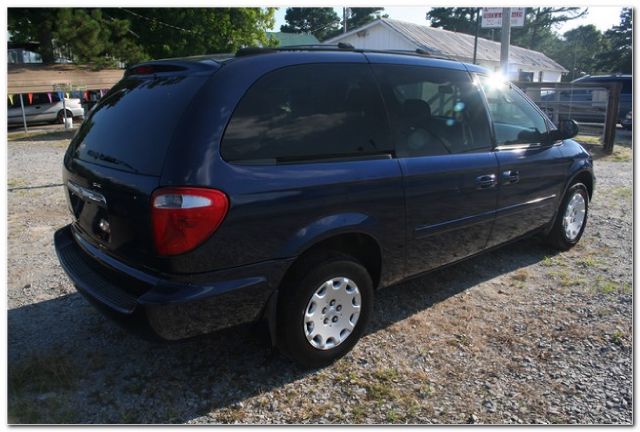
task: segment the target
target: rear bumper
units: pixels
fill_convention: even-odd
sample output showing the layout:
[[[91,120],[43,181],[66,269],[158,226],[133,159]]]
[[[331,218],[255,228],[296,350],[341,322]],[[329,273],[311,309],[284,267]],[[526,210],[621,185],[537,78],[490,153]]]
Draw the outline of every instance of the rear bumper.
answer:
[[[56,252],[63,268],[78,290],[83,295],[102,312],[128,329],[143,336],[159,337],[168,340],[177,340],[206,333],[259,319],[266,304],[292,260],[279,260],[197,275],[197,284],[193,276],[181,276],[152,274],[126,266],[85,241],[69,225],[56,231],[54,238]]]

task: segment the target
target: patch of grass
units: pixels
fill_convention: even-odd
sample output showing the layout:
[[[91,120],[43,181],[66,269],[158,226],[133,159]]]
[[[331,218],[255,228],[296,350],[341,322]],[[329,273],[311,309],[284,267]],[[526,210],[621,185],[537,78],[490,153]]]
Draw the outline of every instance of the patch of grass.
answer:
[[[395,382],[399,379],[400,375],[397,369],[393,368],[386,368],[382,369],[377,369],[373,374],[375,378],[383,382]]]
[[[456,334],[453,339],[449,339],[447,342],[448,345],[453,346],[459,346],[466,347],[470,346],[472,342],[471,337],[465,334]]]
[[[364,405],[360,404],[357,405],[352,408],[351,413],[350,423],[356,423],[360,424],[363,423],[366,418],[368,413],[367,409]]]
[[[35,400],[32,398],[23,397],[19,398],[9,398],[8,405],[8,422],[11,424],[69,424],[78,422],[77,412],[73,408],[71,402],[65,397],[56,396],[43,400]]]
[[[525,269],[521,269],[514,272],[516,273],[511,274],[511,279],[522,282],[526,281],[529,275],[527,270]]]
[[[394,409],[392,408],[387,411],[385,416],[388,423],[398,423],[400,420],[400,416],[398,412]]]
[[[619,282],[599,276],[596,278],[595,285],[596,291],[600,293],[609,295],[612,294],[632,294],[632,285],[628,282]]]
[[[574,139],[582,144],[593,145],[601,145],[601,138],[598,136],[590,135],[586,135],[578,134]]]
[[[624,339],[624,333],[619,330],[616,330],[613,335],[612,334],[610,338],[613,343],[619,346],[623,346],[624,344],[623,337]]]
[[[120,419],[118,423],[123,424],[139,424],[143,422],[139,415],[139,409],[133,408],[128,408],[120,415]]]
[[[618,200],[632,200],[633,195],[633,191],[631,187],[626,187],[622,186],[624,187],[620,187],[612,188],[609,192],[612,197]]]
[[[245,415],[244,411],[239,408],[226,408],[221,410],[221,411],[217,416],[217,420],[225,424],[231,424],[240,422],[244,419]]]
[[[617,291],[618,285],[612,281],[606,280],[600,282],[598,286],[600,291],[605,294],[609,294],[613,293]]]
[[[75,367],[70,357],[62,354],[35,354],[16,364],[11,364],[8,369],[8,408],[9,418],[16,423],[73,423],[76,418],[76,413],[64,393],[73,388],[79,378],[79,369]]]
[[[605,263],[599,258],[592,255],[587,255],[583,257],[582,257],[577,260],[578,264],[582,266],[591,268],[603,266]]]
[[[555,263],[552,257],[548,256],[545,256],[540,263],[542,266],[549,267],[553,266]]]
[[[615,146],[612,154],[606,157],[606,159],[615,162],[627,162],[631,161],[633,157],[633,153],[631,149],[624,147]]]
[[[24,179],[20,178],[9,178],[11,179],[7,179],[7,186],[10,188],[20,186],[24,184]]]
[[[600,136],[586,135],[577,135],[574,139],[586,147],[589,152],[593,155],[594,159],[600,159],[615,162],[627,162],[632,160],[633,156],[633,152],[628,142],[619,138],[615,141],[612,154],[608,154],[604,153],[603,145]]]
[[[9,393],[26,391],[26,390],[43,393],[63,389],[71,389],[78,377],[78,370],[68,356],[60,354],[54,354],[50,355],[34,355],[17,365],[10,365],[8,369],[8,383]]]
[[[379,403],[383,403],[390,400],[394,400],[398,395],[396,391],[391,386],[384,383],[373,382],[371,383],[366,383],[364,387],[367,392],[367,396],[369,399]]]
[[[577,275],[576,271],[569,271],[564,269],[562,270],[556,270],[548,272],[548,275],[557,280],[561,287],[568,287],[581,285],[586,283],[587,280]]]

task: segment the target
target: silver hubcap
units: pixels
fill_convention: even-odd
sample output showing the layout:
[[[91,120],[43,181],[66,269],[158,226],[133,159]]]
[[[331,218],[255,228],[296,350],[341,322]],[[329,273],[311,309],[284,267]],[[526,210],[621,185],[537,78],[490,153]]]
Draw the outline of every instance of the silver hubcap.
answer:
[[[307,339],[312,346],[318,349],[326,350],[336,347],[347,339],[355,327],[359,318],[361,306],[361,295],[357,286],[352,280],[344,277],[337,277],[323,283],[315,292],[309,301],[305,311],[304,322],[304,331]]]
[[[567,239],[571,241],[575,240],[580,232],[584,222],[586,213],[586,203],[582,194],[578,192],[575,192],[568,203],[563,219],[563,226]]]

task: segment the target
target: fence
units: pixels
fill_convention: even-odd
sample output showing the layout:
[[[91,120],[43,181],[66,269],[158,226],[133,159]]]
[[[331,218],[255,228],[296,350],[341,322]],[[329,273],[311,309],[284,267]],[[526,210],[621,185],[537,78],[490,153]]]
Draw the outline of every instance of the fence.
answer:
[[[622,84],[618,82],[578,83],[551,83],[529,82],[514,82],[545,112],[555,124],[564,119],[572,119],[580,123],[581,131],[602,134],[604,151],[610,154],[613,150],[617,123],[627,112],[621,114],[620,108],[620,96]]]

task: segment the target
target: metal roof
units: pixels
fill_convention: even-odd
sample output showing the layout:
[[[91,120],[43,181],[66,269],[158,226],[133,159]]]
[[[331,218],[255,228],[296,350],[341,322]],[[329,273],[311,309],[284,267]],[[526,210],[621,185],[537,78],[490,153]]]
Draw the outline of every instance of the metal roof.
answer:
[[[36,92],[52,92],[55,85],[63,84],[86,89],[109,89],[123,77],[124,69],[105,69],[96,71],[88,66],[65,64],[54,64],[50,65],[36,64],[7,64],[7,90],[9,94]]]
[[[417,47],[437,55],[446,56],[469,63],[473,56],[474,36],[465,34],[388,18],[382,18],[359,28],[355,29],[345,34],[335,37],[325,42],[334,43],[344,37],[363,30],[374,25],[384,25],[397,32]],[[531,66],[545,70],[568,72],[564,67],[540,52],[511,45],[510,50],[509,62],[516,65]],[[478,37],[477,59],[481,61],[500,62],[500,43]]]

